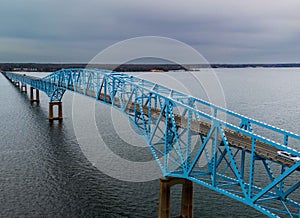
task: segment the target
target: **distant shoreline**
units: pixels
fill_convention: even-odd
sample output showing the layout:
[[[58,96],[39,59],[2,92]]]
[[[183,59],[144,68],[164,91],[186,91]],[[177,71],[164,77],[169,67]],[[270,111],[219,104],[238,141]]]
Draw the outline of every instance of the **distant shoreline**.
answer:
[[[300,67],[300,63],[292,63],[270,64],[209,64],[187,65],[182,66],[178,64],[125,64],[121,65],[109,64],[98,64],[90,65],[82,63],[21,63],[0,63],[0,71],[17,71],[40,72],[53,72],[61,69],[74,68],[84,68],[88,66],[90,68],[97,68],[117,71],[122,72],[145,71],[161,72],[178,70],[179,71],[188,71],[201,68],[291,68]]]

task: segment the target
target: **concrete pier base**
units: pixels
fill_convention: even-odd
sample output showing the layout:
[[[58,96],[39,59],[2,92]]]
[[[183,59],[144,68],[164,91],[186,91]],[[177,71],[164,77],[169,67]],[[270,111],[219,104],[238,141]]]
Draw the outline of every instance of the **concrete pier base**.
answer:
[[[39,95],[39,90],[32,87],[30,87],[30,102],[33,103],[34,102],[39,103],[40,102]],[[34,90],[36,90],[35,95],[34,97]]]
[[[14,81],[14,85],[19,88],[20,86],[20,82],[18,81]]]
[[[62,110],[62,102],[49,102],[49,121],[58,120],[62,121],[61,120],[63,119]],[[54,106],[57,106],[58,108],[58,112],[57,116],[54,116]]]
[[[179,216],[176,217],[180,218],[193,218],[193,183],[190,181],[185,179],[179,178],[169,177],[165,179],[163,178],[160,179],[160,189],[159,206],[158,217],[161,218],[170,218],[171,213],[170,208],[170,195],[171,187],[174,185],[178,184],[182,184],[182,190],[181,207],[181,211]]]
[[[23,92],[27,93],[27,85],[22,83],[20,89],[21,92]]]

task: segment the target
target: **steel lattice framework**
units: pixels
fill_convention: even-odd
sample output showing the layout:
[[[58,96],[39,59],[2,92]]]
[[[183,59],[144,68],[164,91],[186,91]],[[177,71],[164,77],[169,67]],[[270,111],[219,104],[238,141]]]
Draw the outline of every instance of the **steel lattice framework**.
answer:
[[[13,81],[18,81],[29,85],[46,93],[49,97],[51,102],[61,101],[63,95],[66,90],[79,93],[111,106],[124,113],[135,126],[148,145],[161,170],[164,177],[174,177],[185,178],[250,206],[271,217],[285,216],[292,217],[300,217],[300,196],[298,190],[300,183],[299,177],[300,161],[280,155],[277,151],[285,151],[296,157],[300,157],[300,152],[292,148],[299,146],[300,136],[214,105],[210,103],[140,78],[121,73],[95,69],[63,69],[43,78],[38,78],[10,73],[5,73],[6,77]],[[270,139],[274,134],[276,141]],[[227,117],[226,121],[220,117]],[[204,112],[208,110],[213,113]]]

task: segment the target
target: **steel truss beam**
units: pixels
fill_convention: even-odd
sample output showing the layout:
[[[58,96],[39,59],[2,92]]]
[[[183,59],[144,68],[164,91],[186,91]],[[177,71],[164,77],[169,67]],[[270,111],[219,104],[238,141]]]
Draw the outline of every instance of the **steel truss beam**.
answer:
[[[124,113],[133,124],[147,143],[162,172],[163,177],[177,177],[187,179],[211,189],[250,206],[271,217],[277,217],[283,215],[287,215],[291,217],[300,217],[299,195],[293,198],[300,185],[299,178],[300,161],[297,162],[279,155],[277,151],[285,151],[300,158],[300,153],[295,148],[299,146],[300,136],[290,132],[244,116],[202,100],[151,82],[130,75],[98,69],[63,69],[43,78],[38,78],[10,73],[4,74],[8,79],[30,85],[34,88],[45,92],[49,97],[51,101],[61,101],[65,91],[73,91],[92,98],[99,102],[107,104]],[[226,114],[227,118],[237,119],[239,123],[230,123],[217,117],[221,113]],[[275,141],[264,135],[264,131],[268,131],[278,136]],[[207,114],[197,108],[207,107],[213,114]],[[262,183],[258,181],[261,176],[265,176]]]

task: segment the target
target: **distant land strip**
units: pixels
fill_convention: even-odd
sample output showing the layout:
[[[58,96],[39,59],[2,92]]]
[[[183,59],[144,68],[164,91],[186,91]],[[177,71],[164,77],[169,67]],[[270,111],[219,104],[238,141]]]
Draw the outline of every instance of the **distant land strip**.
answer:
[[[150,71],[156,72],[173,71],[184,71],[195,70],[201,68],[263,68],[272,68],[295,67],[300,67],[300,63],[292,63],[270,64],[195,64],[191,65],[167,64],[124,64],[120,65],[112,64],[96,64],[72,63],[0,63],[0,71],[11,71],[46,72],[54,72],[61,69],[74,68],[95,68],[111,70],[122,72]]]

